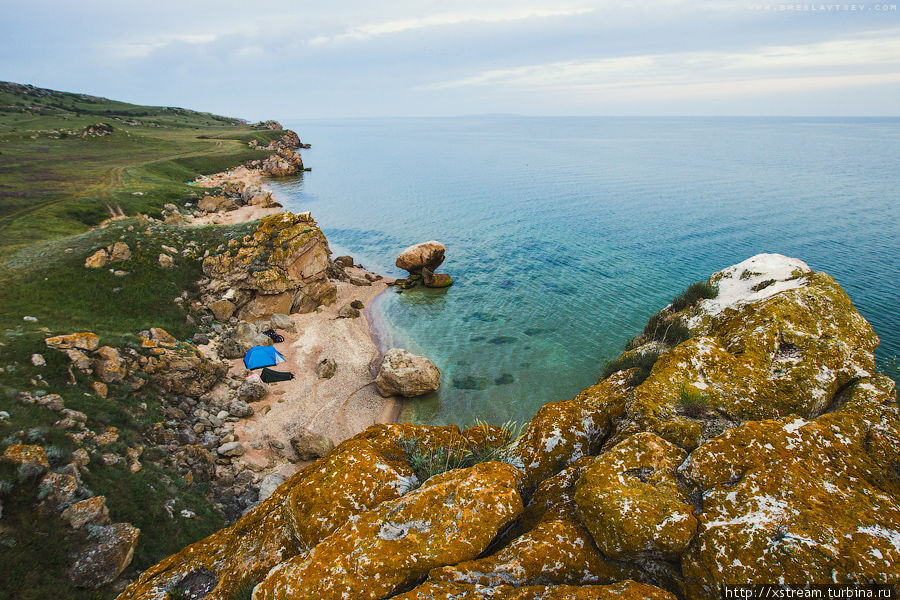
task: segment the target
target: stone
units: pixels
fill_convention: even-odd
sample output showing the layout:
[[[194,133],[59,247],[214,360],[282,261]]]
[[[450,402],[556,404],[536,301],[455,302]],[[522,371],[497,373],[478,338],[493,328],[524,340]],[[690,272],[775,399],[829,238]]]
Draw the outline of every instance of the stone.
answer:
[[[100,268],[106,266],[109,261],[109,254],[106,248],[101,248],[86,258],[84,265],[87,268]]]
[[[94,528],[88,541],[88,546],[79,552],[72,567],[68,571],[69,579],[74,586],[80,588],[97,589],[115,580],[131,562],[138,539],[140,530],[127,523],[117,523]]]
[[[394,596],[393,600],[675,600],[676,596],[666,591],[653,586],[631,581],[625,581],[607,585],[589,585],[583,586],[561,585],[540,585],[517,587],[506,585],[484,587],[476,584],[435,581],[428,580],[411,591]]]
[[[345,305],[339,309],[337,314],[338,318],[358,318],[361,314],[359,310],[349,305]]]
[[[352,257],[347,255],[342,255],[344,256],[339,256],[334,259],[334,263],[344,268],[354,267],[354,261]]]
[[[130,259],[132,254],[130,248],[125,242],[118,241],[109,247],[109,263],[113,263],[126,261]]]
[[[423,283],[426,287],[433,288],[445,288],[452,285],[453,281],[450,275],[443,273],[435,273],[425,267],[421,270]]]
[[[160,253],[158,257],[158,264],[163,268],[170,268],[174,266],[174,260],[172,256],[164,253]]]
[[[229,319],[233,316],[237,308],[235,304],[229,300],[225,299],[209,303],[208,307],[217,321],[224,323],[227,323]]]
[[[576,485],[575,501],[581,521],[590,532],[599,549],[604,555],[614,559],[632,559],[652,557],[673,561],[686,549],[696,532],[698,524],[689,498],[680,490],[675,477],[675,470],[688,455],[685,451],[649,432],[642,432],[626,439],[594,460],[584,471]]]
[[[337,368],[337,364],[335,360],[330,358],[325,358],[320,360],[316,368],[316,374],[319,379],[329,379],[335,375]]]
[[[437,390],[440,385],[441,372],[431,361],[424,357],[414,355],[403,349],[393,348],[386,353],[379,367],[376,379],[376,385],[380,394],[385,397],[396,395],[407,397],[419,396]]]
[[[101,525],[105,525],[109,523],[109,515],[104,496],[95,496],[74,503],[64,510],[61,514],[61,518],[69,523],[73,529],[78,529],[88,524]]]
[[[246,402],[255,402],[261,400],[267,396],[269,392],[268,386],[257,377],[245,379],[238,389],[237,394],[237,399]]]
[[[246,452],[240,442],[234,441],[223,444],[217,448],[217,452],[220,456],[231,457],[235,457],[243,455]]]
[[[436,241],[430,241],[423,243],[417,244],[406,249],[400,254],[396,260],[396,266],[411,273],[421,273],[422,269],[426,268],[432,271],[442,264],[446,249],[444,245]]]
[[[229,404],[228,415],[239,418],[246,418],[251,416],[254,414],[254,410],[251,405],[244,401],[239,399],[235,399]]]
[[[39,488],[41,490],[39,495],[44,503],[59,506],[67,505],[73,501],[78,491],[78,479],[72,475],[56,472],[49,472],[42,477]]]
[[[270,321],[272,328],[292,333],[296,332],[296,328],[290,316],[286,314],[276,314],[271,314]]]
[[[117,349],[107,346],[103,346],[97,350],[99,358],[94,361],[94,370],[98,377],[105,383],[120,382],[124,380],[127,374],[127,369],[125,361],[120,355]]]
[[[43,356],[36,353],[31,355],[31,362],[33,366],[39,367],[46,366],[46,362]]]
[[[313,460],[326,456],[335,446],[328,437],[321,433],[314,432],[304,427],[299,427],[294,430],[290,439],[291,448],[293,448],[298,460],[303,461]]]
[[[365,278],[361,277],[356,277],[352,276],[348,279],[350,283],[355,286],[371,286],[372,282]]]
[[[290,313],[307,313],[317,309],[323,306],[329,306],[336,301],[337,293],[337,289],[335,285],[329,281],[319,281],[310,283],[298,289],[293,298]]]
[[[11,444],[3,452],[2,458],[15,464],[20,466],[29,465],[42,468],[49,468],[49,462],[47,454],[43,447],[36,445]]]
[[[149,381],[156,387],[168,393],[198,398],[214,386],[227,371],[227,364],[209,359],[192,344],[179,342],[164,330],[152,327],[149,334],[141,333],[142,348],[151,353],[147,363],[142,365],[142,377],[149,377]]]
[[[486,462],[467,468],[448,472],[432,477],[421,487],[395,500],[385,502],[373,510],[360,513],[356,519],[348,522],[308,552],[287,560],[274,570],[254,589],[254,600],[276,600],[280,597],[300,594],[325,600],[352,598],[373,600],[389,596],[393,591],[418,582],[434,568],[473,559],[486,549],[495,536],[522,512],[522,502],[517,490],[521,473],[509,464]]]
[[[543,522],[539,526],[515,539],[512,543],[490,556],[436,569],[429,574],[429,580],[494,586],[502,584],[521,586],[550,583],[555,585],[566,584],[609,583],[623,579],[634,579],[637,575],[637,569],[627,569],[605,558],[595,550],[590,535],[580,523],[570,518]]]
[[[350,304],[351,307],[356,309],[358,310],[362,310],[365,306],[363,302],[357,299],[358,300],[353,300]]]
[[[272,473],[265,477],[260,484],[259,493],[259,502],[263,501],[271,495],[285,480],[282,476]]]
[[[92,383],[92,388],[94,395],[100,398],[106,398],[108,394],[108,387],[106,383],[96,381]]]
[[[99,336],[91,332],[83,332],[51,337],[46,339],[45,343],[48,347],[60,350],[77,349],[87,351],[95,351],[99,346]]]
[[[57,411],[61,411],[65,408],[62,397],[57,394],[48,394],[37,397],[36,402],[38,405],[49,410]]]

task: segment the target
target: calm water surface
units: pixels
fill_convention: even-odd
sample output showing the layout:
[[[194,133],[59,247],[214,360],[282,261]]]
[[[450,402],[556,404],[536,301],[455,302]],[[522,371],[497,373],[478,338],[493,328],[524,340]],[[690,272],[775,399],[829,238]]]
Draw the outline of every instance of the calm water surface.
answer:
[[[452,274],[456,283],[446,291],[421,290],[382,294],[374,308],[385,346],[399,346],[430,357],[444,372],[440,392],[406,404],[404,418],[418,422],[470,424],[476,416],[494,422],[529,419],[543,403],[569,398],[596,380],[605,361],[617,356],[626,340],[640,330],[647,318],[689,283],[762,251],[795,256],[835,277],[882,339],[879,358],[886,369],[900,352],[897,282],[900,278],[900,168],[900,119],[683,119],[479,117],[475,118],[308,121],[289,123],[312,148],[302,153],[312,171],[299,178],[271,183],[291,211],[311,210],[337,254],[347,253],[372,270],[400,276],[392,261],[405,246],[435,238],[448,246],[447,258],[440,270]]]

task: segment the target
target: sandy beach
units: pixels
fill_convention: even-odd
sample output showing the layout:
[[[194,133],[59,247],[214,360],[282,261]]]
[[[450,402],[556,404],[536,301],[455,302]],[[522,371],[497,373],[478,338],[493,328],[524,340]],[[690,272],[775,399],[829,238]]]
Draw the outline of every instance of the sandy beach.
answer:
[[[376,296],[386,290],[391,280],[351,266],[346,272],[357,280],[376,279],[366,286],[352,284],[348,281],[332,280],[337,289],[337,300],[332,304],[309,313],[290,315],[295,331],[278,330],[284,341],[274,345],[286,360],[275,369],[294,373],[294,380],[267,384],[270,392],[263,400],[253,403],[254,414],[235,423],[234,434],[246,451],[241,460],[255,472],[273,472],[286,477],[307,463],[295,460],[290,440],[301,428],[325,437],[335,445],[374,424],[396,421],[400,410],[400,398],[383,398],[374,386],[375,370],[381,357],[373,339],[369,311],[365,308],[357,318],[338,318],[338,310],[357,299],[367,307]],[[250,221],[283,211],[280,207],[243,206],[234,211],[215,213],[193,219],[190,225],[229,224]],[[202,187],[216,187],[228,182],[249,185],[266,185],[257,171],[242,166],[232,170],[199,179],[196,183]],[[338,365],[333,378],[319,379],[315,369],[322,359],[333,359]],[[230,374],[244,376],[248,374],[241,358],[231,362]]]

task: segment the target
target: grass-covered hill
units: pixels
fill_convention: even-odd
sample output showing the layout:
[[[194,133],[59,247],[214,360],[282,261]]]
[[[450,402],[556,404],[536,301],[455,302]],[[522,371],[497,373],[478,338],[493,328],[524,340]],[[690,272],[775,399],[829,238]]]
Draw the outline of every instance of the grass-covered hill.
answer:
[[[111,521],[129,523],[142,530],[131,567],[134,574],[225,524],[206,483],[188,483],[152,456],[145,455],[140,472],[103,461],[103,454],[121,454],[145,444],[145,431],[165,418],[161,408],[164,398],[148,388],[135,394],[125,385],[111,384],[106,398],[94,394],[90,378],[72,369],[63,353],[46,347],[45,337],[77,331],[94,331],[102,344],[120,348],[139,346],[137,331],[160,326],[182,341],[198,331],[175,298],[191,290],[202,275],[198,258],[232,238],[244,235],[246,227],[185,227],[160,220],[166,203],[182,209],[196,205],[203,191],[188,184],[199,175],[217,172],[272,154],[263,148],[286,133],[240,120],[180,108],[144,106],[0,81],[0,453],[14,444],[37,444],[48,450],[50,472],[63,470],[80,446],[59,423],[61,413],[24,399],[59,394],[66,409],[84,414],[86,430],[99,433],[116,426],[119,440],[92,451],[79,492],[105,496]],[[52,511],[37,509],[44,501],[38,480],[0,460],[0,596],[15,600],[113,598],[115,589],[79,590],[70,585],[65,574],[72,561],[72,552],[84,544],[85,531],[73,531]],[[129,245],[131,258],[114,269],[85,269],[85,256],[119,241]],[[166,268],[157,259],[168,247],[178,249],[173,266]],[[114,212],[128,217],[97,227]],[[33,354],[42,354],[47,364],[33,364]],[[255,139],[260,149],[248,146]]]
[[[197,195],[186,183],[200,173],[216,172],[248,160],[262,157],[259,151],[250,149],[246,143],[255,138],[264,146],[281,135],[283,131],[256,128],[241,120],[179,108],[142,106],[80,94],[67,93],[0,81],[0,256],[29,243],[80,232],[110,216],[110,209],[121,207],[125,214],[158,213],[164,204]]]

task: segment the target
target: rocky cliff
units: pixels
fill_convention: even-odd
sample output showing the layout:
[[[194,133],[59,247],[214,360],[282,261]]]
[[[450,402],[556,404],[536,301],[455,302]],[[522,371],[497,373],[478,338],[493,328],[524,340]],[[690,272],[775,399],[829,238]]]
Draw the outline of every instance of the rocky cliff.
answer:
[[[254,231],[240,239],[234,239],[203,261],[203,272],[209,279],[201,283],[207,292],[206,301],[217,315],[227,321],[233,314],[244,320],[259,319],[273,314],[311,311],[321,304],[331,304],[335,298],[335,286],[328,281],[328,272],[330,251],[324,235],[309,213],[297,214],[282,212],[262,219]]]
[[[187,597],[226,600],[253,586],[253,600],[357,598],[716,598],[723,583],[819,582],[880,583],[900,580],[900,427],[894,381],[876,373],[872,353],[879,340],[835,280],[798,260],[763,254],[717,273],[698,288],[702,293],[682,296],[660,312],[607,370],[607,377],[571,400],[544,405],[516,438],[509,429],[385,425],[371,427],[296,474],[241,520],[150,568],[119,597],[123,600]],[[292,303],[291,290],[280,288],[280,272],[252,272],[250,254],[239,252],[221,262],[210,262],[207,274],[236,273]]]

